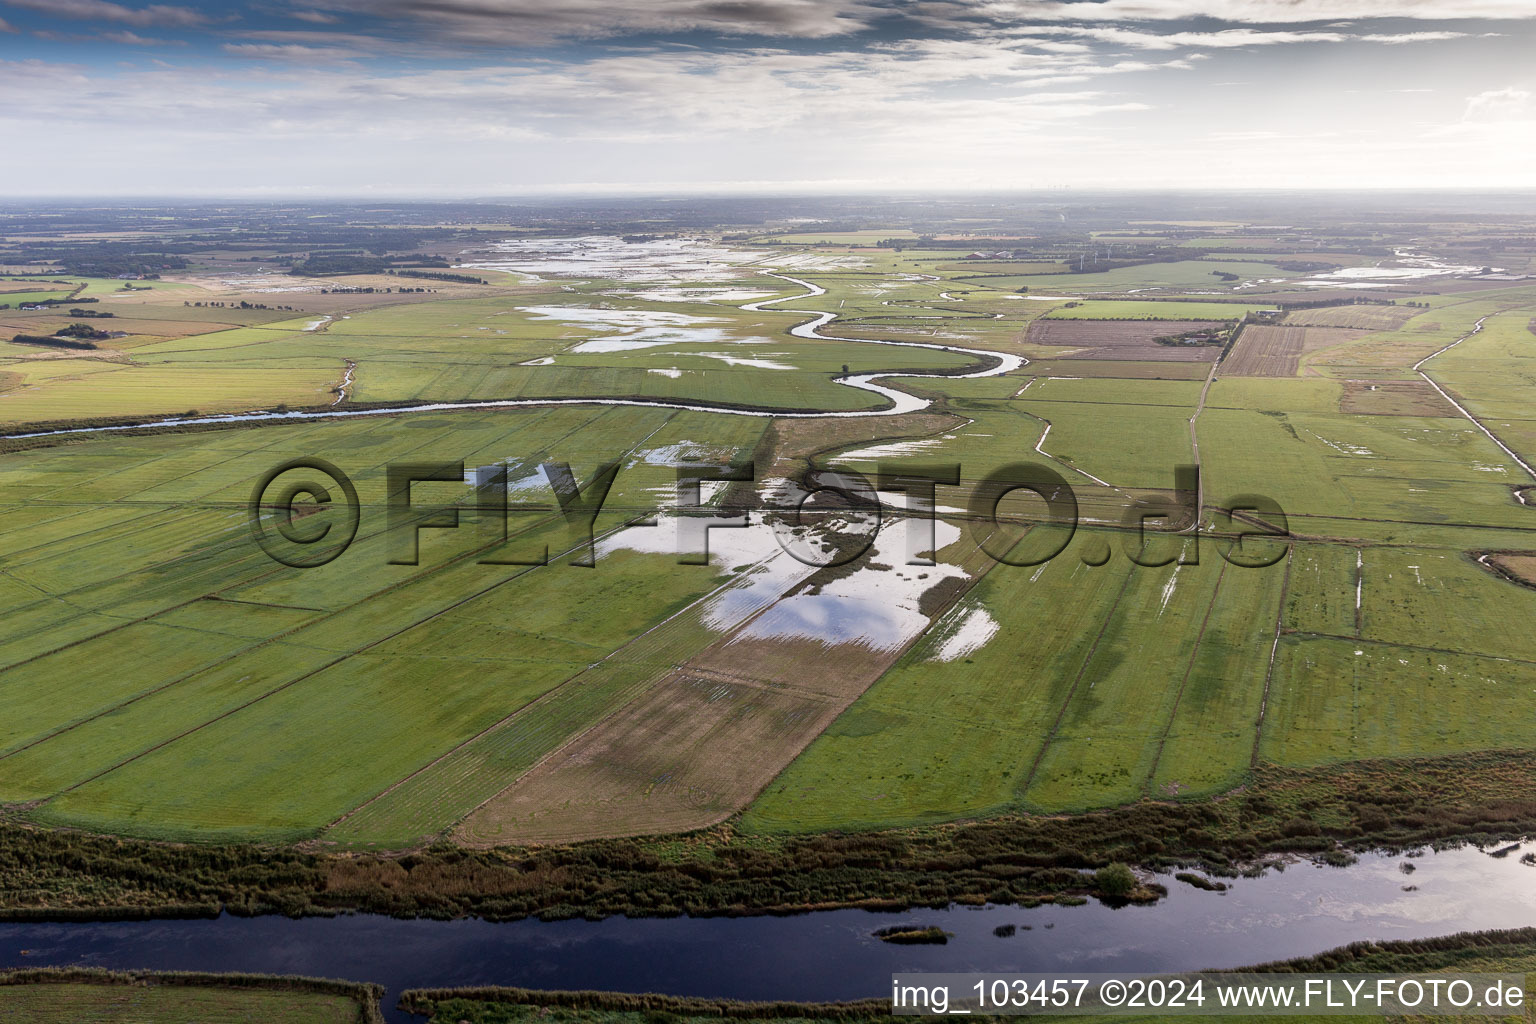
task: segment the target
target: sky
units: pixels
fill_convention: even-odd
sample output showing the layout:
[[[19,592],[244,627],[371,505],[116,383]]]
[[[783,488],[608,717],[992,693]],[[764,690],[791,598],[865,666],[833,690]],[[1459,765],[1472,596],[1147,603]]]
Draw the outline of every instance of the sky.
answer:
[[[869,192],[1062,189],[1519,188],[1536,185],[1536,0],[302,0],[136,4],[101,0],[0,0],[0,196],[463,197],[690,192]]]

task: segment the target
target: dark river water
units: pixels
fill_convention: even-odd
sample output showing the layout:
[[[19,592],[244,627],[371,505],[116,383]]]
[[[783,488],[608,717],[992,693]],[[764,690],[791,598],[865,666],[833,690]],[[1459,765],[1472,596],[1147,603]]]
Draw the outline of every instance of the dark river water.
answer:
[[[392,1008],[401,988],[493,984],[562,989],[583,988],[755,999],[838,1000],[884,995],[894,971],[1163,971],[1234,967],[1313,953],[1357,940],[1429,937],[1464,931],[1536,925],[1536,868],[1519,860],[1536,842],[1500,857],[1472,847],[1417,855],[1367,855],[1348,869],[1297,863],[1255,879],[1231,880],[1227,893],[1206,892],[1164,876],[1170,897],[1151,907],[960,907],[889,914],[844,910],[779,917],[488,923],[480,920],[416,921],[364,915],[294,920],[279,917],[106,923],[0,924],[0,966],[83,965],[125,969],[236,971],[335,977],[381,983],[390,990],[384,1008],[391,1021],[413,1020]],[[946,946],[883,944],[869,933],[899,921],[937,924],[955,935]],[[1019,926],[1015,936],[997,937],[992,929],[1005,923]]]

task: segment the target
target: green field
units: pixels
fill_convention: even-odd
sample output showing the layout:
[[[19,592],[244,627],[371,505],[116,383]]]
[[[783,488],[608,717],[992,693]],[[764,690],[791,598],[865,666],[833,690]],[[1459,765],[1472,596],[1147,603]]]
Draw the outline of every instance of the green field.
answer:
[[[1023,335],[1034,318],[1229,319],[1257,305],[1091,298],[1071,309],[1011,294],[1222,290],[1211,271],[1285,277],[1252,261],[1176,260],[1089,274],[988,276],[950,250],[797,250],[788,245],[684,289],[588,276],[498,280],[438,296],[243,292],[178,282],[120,296],[111,280],[87,282],[126,338],[120,350],[58,355],[12,345],[0,360],[0,422],[14,424],[377,403],[623,398],[650,405],[558,404],[285,422],[190,432],[7,440],[0,458],[0,610],[10,627],[0,641],[0,802],[24,822],[173,840],[295,842],[348,850],[415,848],[437,837],[518,836],[528,820],[572,815],[563,838],[591,838],[589,792],[603,791],[611,833],[647,832],[646,816],[700,830],[731,818],[749,835],[922,824],[1017,811],[1053,813],[1228,793],[1262,768],[1307,768],[1359,759],[1529,749],[1536,594],[1477,563],[1477,552],[1536,550],[1536,521],[1512,491],[1532,479],[1465,416],[1345,413],[1347,394],[1378,380],[1421,383],[1413,364],[1464,336],[1425,368],[1517,453],[1536,451],[1536,420],[1528,415],[1536,290],[1525,286],[1443,294],[1397,329],[1358,335],[1305,357],[1297,378],[1231,377],[1170,359],[1028,361],[1005,375],[885,380],[932,403],[907,417],[796,419],[666,407],[663,403],[826,412],[881,410],[888,398],[836,379],[891,370],[952,375],[987,363],[967,353],[879,341],[1028,354]],[[676,465],[755,461],[758,479],[727,491],[730,502],[761,506],[793,467],[832,463],[868,474],[957,464],[959,485],[938,488],[943,537],[936,566],[905,565],[894,540],[842,569],[813,573],[771,542],[789,514],[756,515],[757,547],[714,532],[724,556],[707,566],[679,564],[664,514],[652,544],[636,522],[673,503]],[[357,541],[336,561],[314,570],[277,565],[253,543],[247,505],[256,479],[286,459],[330,460],[355,480],[362,504]],[[1052,469],[1075,489],[1083,524],[1063,554],[1044,565],[991,564],[970,504],[981,479],[1021,462]],[[416,483],[416,503],[457,507],[459,528],[421,530],[419,564],[398,564],[415,531],[387,518],[386,466],[405,462],[505,468],[512,486],[506,538],[462,479]],[[1277,565],[1243,569],[1221,559],[1217,506],[1246,493],[1278,500],[1300,539]],[[1199,457],[1206,537],[1152,539],[1148,553],[1182,556],[1184,565],[1139,566],[1125,517],[1134,500],[1165,497]],[[567,461],[583,483],[610,460],[621,465],[594,531],[607,545],[593,569],[537,467]],[[819,339],[790,334],[808,312],[836,314]],[[1005,518],[1037,518],[1039,502],[1017,494],[998,506]],[[559,798],[529,812],[517,800],[532,785]],[[764,272],[777,268],[826,290],[812,296]],[[744,309],[750,297],[794,296],[780,308]],[[1016,551],[1055,536],[1040,527]]]
[[[1033,275],[1004,275],[975,279],[993,288],[1011,290],[1025,288],[1043,295],[1068,295],[1122,292],[1137,289],[1165,290],[1175,292],[1232,292],[1233,286],[1262,279],[1284,279],[1293,275],[1273,265],[1246,261],[1220,261],[1187,260],[1115,268],[1097,272]],[[1227,283],[1215,276],[1220,273],[1236,274],[1238,279]],[[972,281],[968,276],[961,276],[961,281]]]
[[[358,1002],[345,996],[295,991],[261,991],[213,986],[98,984],[86,982],[58,982],[49,984],[0,984],[0,1021],[25,1021],[29,1024],[112,1024],[129,1021],[145,1024],[264,1024],[278,1020],[286,1024],[356,1024],[362,1019]]]
[[[1230,302],[1105,300],[1087,300],[1070,307],[1062,305],[1053,308],[1045,315],[1052,319],[1149,319],[1198,321],[1237,319],[1248,313],[1269,307]]]
[[[31,595],[14,591],[2,686],[12,695],[0,760],[4,791],[23,800],[57,793],[36,815],[112,827],[124,815],[149,834],[297,836],[311,831],[577,672],[718,583],[717,574],[657,555],[616,553],[597,570],[482,566],[479,535],[470,524],[440,543],[427,535],[422,567],[388,566],[380,463],[402,457],[400,430],[417,460],[571,459],[581,480],[601,458],[630,453],[598,530],[654,506],[653,489],[670,487],[671,471],[646,464],[647,452],[694,448],[691,437],[711,436],[711,452],[751,451],[763,421],[735,416],[714,429],[702,413],[591,407],[332,423],[207,434],[196,457],[177,436],[96,441],[90,455],[69,448],[12,457],[7,478],[29,501],[8,515],[13,529],[27,521],[31,544],[9,557],[10,578],[30,580]],[[324,570],[285,570],[251,546],[241,511],[253,474],[289,454],[323,452],[355,475],[373,512],[356,549]],[[515,513],[513,529],[558,553],[569,538],[546,512]],[[420,500],[462,500],[468,487],[428,484]],[[79,669],[111,657],[121,670],[105,681]],[[113,468],[95,487],[79,485],[86,464]],[[102,502],[93,510],[76,507],[79,496]],[[64,690],[44,687],[47,679],[70,680]],[[279,774],[286,796],[272,800]],[[219,786],[205,772],[219,763]]]

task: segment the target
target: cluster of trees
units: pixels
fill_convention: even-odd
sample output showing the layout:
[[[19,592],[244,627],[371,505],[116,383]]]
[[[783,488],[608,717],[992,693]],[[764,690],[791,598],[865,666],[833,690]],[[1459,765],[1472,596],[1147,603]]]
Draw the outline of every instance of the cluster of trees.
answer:
[[[271,309],[283,311],[296,311],[295,307],[287,305],[273,306],[263,303],[253,303],[243,300],[237,303],[230,303],[219,301],[184,301],[184,306],[199,307],[234,308],[253,310],[266,310]]]
[[[95,350],[98,346],[92,341],[57,335],[53,336],[22,334],[17,334],[11,340],[16,343],[22,344],[39,345],[61,348],[81,350]]]
[[[92,297],[80,297],[72,298],[66,297],[55,299],[41,299],[30,302],[29,305],[41,307],[54,307],[72,303],[93,304],[98,303],[99,299]]]
[[[417,255],[402,257],[371,256],[359,253],[314,253],[294,265],[289,273],[294,276],[330,276],[386,273],[405,268],[448,268],[451,264],[439,258]]]
[[[393,269],[387,272],[398,276],[461,283],[487,285],[490,281],[472,275],[401,269]]]
[[[100,340],[110,338],[111,333],[80,323],[72,323],[54,332],[55,336],[83,340]]]
[[[1153,339],[1156,344],[1166,346],[1211,346],[1222,345],[1229,341],[1237,323],[1232,322],[1210,327],[1203,327],[1177,334],[1158,336]]]
[[[1279,300],[1273,304],[1279,308],[1286,309],[1298,309],[1321,308],[1357,304],[1386,305],[1397,305],[1396,299],[1361,296],[1341,299],[1336,297],[1307,300]],[[1406,303],[1411,306],[1415,303]],[[1428,303],[1422,304],[1427,307]]]
[[[381,273],[391,265],[390,261],[380,257],[344,254],[322,254],[312,256],[296,264],[289,273],[294,276],[316,276],[370,274]]]
[[[184,258],[162,254],[152,254],[116,260],[66,259],[61,265],[70,273],[89,277],[112,278],[127,276],[150,280],[159,280],[162,271],[184,269],[189,265]]]
[[[378,288],[371,286],[361,286],[357,287],[344,287],[322,288],[319,294],[359,294],[424,293],[431,292],[435,293],[436,289],[431,289],[424,287],[402,287],[394,288],[390,287]]]

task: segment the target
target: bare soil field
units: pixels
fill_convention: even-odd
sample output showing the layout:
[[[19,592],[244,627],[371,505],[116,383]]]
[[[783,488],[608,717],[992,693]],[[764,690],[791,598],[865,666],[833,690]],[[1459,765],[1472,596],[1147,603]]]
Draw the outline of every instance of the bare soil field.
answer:
[[[90,320],[91,325],[103,330],[114,332],[120,331],[140,339],[147,338],[160,339],[177,338],[214,331],[224,328],[234,329],[238,324],[193,320],[140,319],[131,315]],[[28,317],[24,314],[7,317],[0,312],[0,331],[46,335],[68,326],[81,318],[65,315],[45,315]]]
[[[1412,416],[1425,417],[1455,417],[1458,413],[1431,385],[1423,381],[1349,380],[1343,383],[1344,390],[1340,400],[1340,412],[1356,414]]]
[[[502,275],[486,272],[489,286],[378,274],[322,277],[292,276],[285,274],[256,274],[242,268],[219,271],[191,273],[165,277],[168,283],[196,285],[206,294],[176,293],[175,299],[212,300],[238,305],[241,300],[270,306],[290,305],[303,312],[333,313],[361,311],[387,305],[410,304],[462,298],[482,298],[527,292],[532,289],[512,283],[502,283]],[[401,292],[401,288],[427,288],[426,292]],[[150,301],[155,292],[144,292],[142,301]],[[377,290],[371,293],[359,290],[371,287]]]
[[[1069,269],[1065,263],[1057,262],[1044,262],[1037,260],[978,260],[936,264],[935,269],[941,272],[972,276],[994,274],[1006,275],[1067,273]]]
[[[1489,552],[1478,556],[1479,563],[1504,578],[1524,586],[1536,587],[1536,552],[1505,552]]]
[[[771,615],[785,602],[815,590],[819,572],[682,665],[668,670],[631,702],[540,761],[512,785],[471,813],[452,833],[455,840],[469,846],[577,841],[608,836],[681,832],[713,825],[746,806],[817,736],[895,662],[920,631],[901,642],[878,646],[859,641],[831,643],[805,635],[752,635],[752,623]],[[934,601],[924,595],[921,614],[931,621],[958,600],[992,564],[983,552],[963,539],[954,546],[970,552],[961,561],[966,577],[936,588]]]
[[[531,770],[511,787],[472,814],[455,833],[455,838],[471,846],[536,842],[564,842],[634,833],[680,832],[713,824],[744,806],[858,695],[837,699],[755,680],[681,670],[669,674],[640,698]]]
[[[1033,360],[1027,370],[1038,376],[1088,377],[1134,379],[1197,380],[1205,377],[1209,369],[1205,363],[1119,360],[1096,360],[1073,358]]]
[[[924,412],[879,419],[775,419],[765,432],[755,456],[757,481],[775,477],[799,479],[817,453],[837,450],[854,444],[875,443],[928,437],[963,426],[966,421],[960,417],[941,413]],[[755,500],[755,486],[749,485],[742,488],[749,500]]]
[[[1335,327],[1371,330],[1390,330],[1398,328],[1409,319],[1424,311],[1418,308],[1402,306],[1350,304],[1350,305],[1294,310],[1285,316],[1285,325],[1313,327]]]
[[[1064,320],[1040,319],[1031,324],[1026,336],[1029,344],[1072,348],[1077,351],[1057,356],[1064,359],[1123,360],[1192,362],[1211,362],[1221,350],[1216,346],[1165,346],[1154,343],[1156,337],[1180,334],[1210,326],[1213,322],[1145,320],[1120,321]]]
[[[1246,300],[1256,303],[1272,302],[1276,304],[1303,301],[1311,302],[1320,301],[1342,304],[1351,304],[1357,301],[1379,299],[1383,296],[1379,290],[1341,286],[1335,289],[1311,288],[1299,290],[1293,287],[1276,286],[1272,289],[1259,288],[1242,292]],[[1431,295],[1454,290],[1453,285],[1472,283],[1432,278],[1430,283],[1405,282],[1398,285],[1392,290],[1392,297],[1400,299],[1422,295]]]
[[[1342,328],[1250,325],[1244,328],[1234,348],[1222,366],[1222,372],[1228,376],[1293,377],[1297,375],[1301,357],[1308,353],[1362,337],[1359,331]]]

